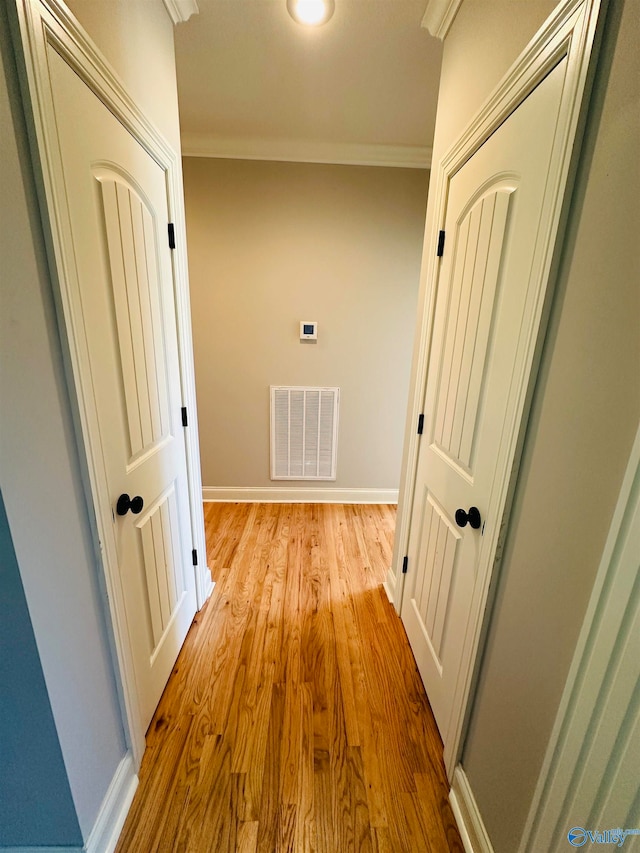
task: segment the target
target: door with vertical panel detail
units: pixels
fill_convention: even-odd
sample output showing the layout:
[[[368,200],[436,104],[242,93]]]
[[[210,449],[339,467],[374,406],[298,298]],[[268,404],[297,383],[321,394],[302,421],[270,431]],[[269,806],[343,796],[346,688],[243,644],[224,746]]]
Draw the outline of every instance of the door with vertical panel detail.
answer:
[[[171,253],[167,241],[168,207],[166,173],[97,98],[69,66],[51,47],[49,60],[69,217],[68,227],[75,252],[75,269],[82,301],[82,323],[99,423],[100,441],[112,509],[114,530],[142,727],[147,728],[196,610],[184,434],[181,419],[181,393]],[[81,133],[77,126],[78,116],[82,116]]]
[[[476,628],[471,624],[472,600],[491,571],[497,554],[484,546],[488,526],[500,525],[504,508],[497,503],[498,486],[513,464],[508,437],[518,430],[514,389],[522,380],[522,351],[536,307],[533,264],[566,66],[563,59],[450,180],[446,199],[445,246],[438,277],[434,321],[425,398],[424,420],[409,537],[408,568],[401,613],[445,746],[455,706],[467,634]]]

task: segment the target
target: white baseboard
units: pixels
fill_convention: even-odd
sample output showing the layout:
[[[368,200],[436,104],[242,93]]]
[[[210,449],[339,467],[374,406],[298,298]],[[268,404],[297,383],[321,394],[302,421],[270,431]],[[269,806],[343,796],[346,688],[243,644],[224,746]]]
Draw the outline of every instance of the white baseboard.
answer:
[[[351,504],[397,504],[398,498],[398,489],[353,489],[319,488],[254,487],[204,487],[202,491],[204,502],[249,502],[282,503],[328,503]]]
[[[395,598],[395,593],[397,581],[395,574],[391,567],[387,573],[386,579],[383,583],[383,587],[389,600],[391,604],[395,606],[394,602]]]
[[[138,783],[131,754],[128,752],[119,765],[113,777],[105,796],[95,823],[84,848],[85,853],[113,853],[133,799]]]
[[[217,583],[211,578],[211,573],[209,569],[209,579],[203,592],[204,599],[202,607],[207,602],[211,595]]]
[[[474,796],[463,768],[459,764],[455,770],[452,785],[449,796],[451,807],[456,820],[466,853],[494,853],[493,848],[484,824]]]

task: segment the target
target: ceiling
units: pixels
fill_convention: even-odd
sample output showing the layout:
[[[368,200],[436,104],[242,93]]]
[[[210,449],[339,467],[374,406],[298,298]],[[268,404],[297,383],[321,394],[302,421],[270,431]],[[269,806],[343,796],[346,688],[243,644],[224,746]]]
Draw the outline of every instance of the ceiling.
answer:
[[[426,0],[335,0],[335,15],[325,26],[307,29],[294,22],[287,13],[286,0],[198,0],[199,13],[175,29],[179,101],[184,153],[194,155],[327,162],[347,162],[428,167],[430,160],[441,59],[441,43],[421,27]]]

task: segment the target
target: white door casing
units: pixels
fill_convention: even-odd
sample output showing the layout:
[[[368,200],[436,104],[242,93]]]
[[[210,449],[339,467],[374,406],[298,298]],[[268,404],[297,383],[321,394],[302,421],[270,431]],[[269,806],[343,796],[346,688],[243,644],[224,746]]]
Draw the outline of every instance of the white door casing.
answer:
[[[33,158],[40,170],[39,193],[61,332],[80,443],[86,455],[81,457],[90,515],[95,524],[96,549],[104,572],[104,579],[124,722],[136,767],[144,750],[145,719],[149,718],[149,700],[140,701],[140,688],[157,692],[162,665],[166,671],[168,649],[184,628],[185,613],[194,606],[194,584],[200,607],[213,587],[204,559],[205,551],[194,384],[179,157],[143,114],[63,4],[55,0],[16,0],[17,26],[15,30],[17,53],[24,61],[23,98],[31,108]],[[147,387],[147,402],[140,414],[138,439],[124,407],[111,413],[132,445],[120,479],[114,479],[101,443],[103,436],[110,436],[95,391],[89,336],[95,329],[85,325],[80,258],[76,258],[74,215],[67,194],[50,67],[57,63],[68,67],[88,96],[105,104],[101,109],[137,149],[148,175],[161,176],[162,192],[152,201],[142,184],[106,154],[92,158],[89,180],[94,216],[99,212],[102,274],[115,262],[116,240],[109,249],[106,229],[111,203],[111,227],[114,222],[114,198],[128,201],[130,249],[151,268],[155,260],[166,293],[144,304],[135,317],[134,305],[120,299],[119,317],[113,304],[111,322],[98,323],[97,332],[119,334],[130,317],[137,326],[136,341],[142,333],[145,345],[137,354],[140,377],[131,374],[129,388],[139,392],[138,378],[151,376],[149,369],[156,345],[169,345],[168,374]],[[115,500],[120,492],[138,494],[149,489],[142,514],[114,519]],[[150,230],[158,243],[169,219],[174,223],[178,246],[169,259],[160,250],[147,250]],[[146,611],[133,620],[125,602],[132,588],[143,602],[150,580],[157,584]],[[150,675],[146,684],[134,662],[134,648],[145,635],[152,652],[146,656]],[[158,309],[173,311],[173,333],[157,338]],[[173,396],[177,387],[177,402],[188,407],[190,429],[176,428]],[[160,463],[167,483],[159,488],[159,472],[145,471],[143,456],[160,458],[166,449],[169,453]],[[180,561],[185,574],[172,589],[162,571]],[[134,262],[120,280],[121,296],[142,271]],[[140,558],[146,551],[160,576],[139,574]],[[125,383],[104,375],[123,399]],[[191,547],[201,553],[200,566],[191,570]],[[84,117],[77,110],[72,129],[80,133]],[[120,557],[133,551],[135,558],[122,569]],[[173,468],[173,487],[171,466],[182,454],[182,463]],[[182,599],[190,601],[185,610],[177,603]],[[155,208],[164,211],[154,223]],[[167,406],[162,402],[166,378]]]
[[[474,588],[492,563],[490,530],[501,522],[493,495],[495,481],[508,466],[503,432],[512,417],[513,398],[510,393],[520,363],[521,333],[529,327],[535,302],[530,273],[566,67],[566,57],[455,175],[449,183],[445,232],[451,244],[444,253],[440,275],[425,404],[425,427],[419,454],[408,561],[413,568],[405,588],[401,613],[443,740],[447,740]],[[473,507],[480,509],[481,528],[457,526],[455,511]]]
[[[386,585],[399,611],[409,612],[409,600],[416,588],[416,548],[421,535],[412,525],[420,515],[417,507],[424,499],[424,485],[417,480],[418,454],[429,435],[416,436],[415,425],[421,412],[429,419],[427,376],[434,377],[431,364],[432,353],[437,352],[436,306],[443,277],[447,249],[451,249],[451,234],[447,234],[447,247],[442,261],[435,257],[437,238],[449,214],[450,186],[455,176],[550,73],[566,59],[566,67],[547,174],[543,186],[543,197],[528,280],[530,306],[527,324],[520,329],[516,364],[504,366],[512,372],[507,405],[508,416],[502,431],[501,463],[496,468],[490,504],[482,507],[482,518],[492,520],[481,535],[473,533],[478,553],[476,576],[464,628],[459,633],[461,664],[453,694],[452,712],[444,734],[446,767],[450,777],[455,769],[494,564],[498,561],[504,537],[530,399],[551,296],[550,282],[561,251],[559,237],[567,207],[569,188],[577,159],[576,153],[595,57],[596,27],[602,4],[596,0],[566,0],[556,9],[452,148],[444,155],[435,173],[428,208],[420,317],[409,409],[405,452],[406,468],[401,489],[394,564]],[[511,208],[517,196],[509,192],[509,179],[515,177],[506,169],[505,182],[494,200]],[[469,534],[443,521],[440,534],[455,543],[459,534]],[[445,410],[444,429],[452,429],[456,409]],[[431,604],[431,628],[440,632]],[[408,554],[408,572],[402,574],[403,555]],[[454,502],[448,510],[474,505]],[[442,552],[443,569],[452,555]],[[442,516],[440,500],[432,497]],[[425,519],[430,526],[434,518]]]

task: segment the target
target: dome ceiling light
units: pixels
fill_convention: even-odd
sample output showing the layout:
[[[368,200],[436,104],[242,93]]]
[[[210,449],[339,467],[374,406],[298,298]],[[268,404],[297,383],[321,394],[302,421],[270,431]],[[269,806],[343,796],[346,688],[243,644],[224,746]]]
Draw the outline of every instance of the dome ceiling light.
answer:
[[[298,23],[308,26],[319,26],[327,22],[332,16],[335,8],[335,4],[334,0],[287,0],[287,9],[292,18]]]

